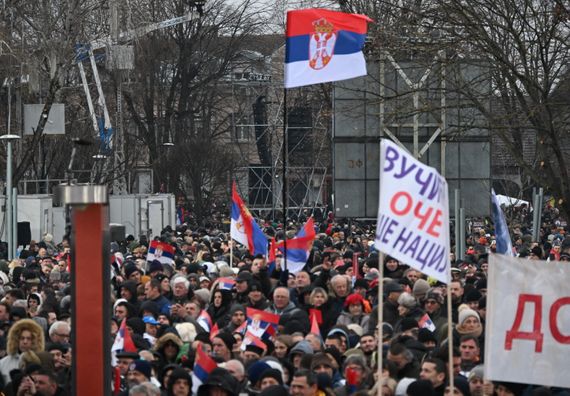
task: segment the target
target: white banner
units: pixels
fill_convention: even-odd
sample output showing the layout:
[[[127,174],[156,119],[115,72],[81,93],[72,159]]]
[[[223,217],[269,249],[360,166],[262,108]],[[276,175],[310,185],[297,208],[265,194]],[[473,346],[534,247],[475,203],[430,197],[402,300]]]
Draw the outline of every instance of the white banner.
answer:
[[[570,375],[566,375],[570,367],[570,267],[568,263],[537,261],[494,254],[490,257],[489,269],[485,350],[485,377],[494,380],[570,388]]]
[[[375,245],[377,249],[428,275],[446,283],[450,280],[449,245],[449,224],[448,189],[446,180],[433,168],[423,164],[406,151],[390,141],[381,139],[379,209]]]

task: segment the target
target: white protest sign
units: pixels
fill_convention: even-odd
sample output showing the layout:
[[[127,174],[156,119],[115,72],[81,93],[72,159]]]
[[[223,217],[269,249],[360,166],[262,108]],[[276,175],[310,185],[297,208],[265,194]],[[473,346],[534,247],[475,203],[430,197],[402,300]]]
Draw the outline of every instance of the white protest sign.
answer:
[[[450,274],[449,251],[449,224],[448,189],[446,180],[433,168],[423,164],[406,151],[390,141],[383,139],[381,143],[380,170],[380,188],[379,207],[375,246],[379,250],[426,274],[448,284]]]
[[[485,350],[485,377],[492,380],[563,387],[570,387],[570,375],[566,375],[570,366],[570,291],[568,287],[570,280],[570,267],[569,263],[537,261],[493,254],[489,263]]]

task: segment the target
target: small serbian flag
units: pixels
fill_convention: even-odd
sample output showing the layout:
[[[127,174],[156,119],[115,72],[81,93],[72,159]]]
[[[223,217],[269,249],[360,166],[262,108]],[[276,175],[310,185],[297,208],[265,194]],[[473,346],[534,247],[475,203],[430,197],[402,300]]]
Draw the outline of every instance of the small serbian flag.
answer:
[[[218,278],[218,286],[220,290],[229,290],[231,291],[236,283],[235,279],[224,277],[222,278]]]
[[[275,333],[276,328],[279,322],[279,315],[274,314],[267,312],[248,307],[246,308],[247,324],[248,322],[247,328],[250,333],[257,337],[261,337],[267,332],[271,335]]]
[[[310,256],[314,240],[316,237],[316,233],[314,227],[314,221],[312,216],[299,231],[293,239],[287,241],[286,254],[287,258],[286,262],[287,268],[290,273],[296,274],[304,268]],[[285,250],[284,241],[280,241],[277,245],[278,249],[283,252]]]
[[[210,332],[210,341],[212,341],[220,331],[217,323],[215,323]]]
[[[426,328],[433,333],[436,329],[436,327],[427,313],[422,316],[418,322],[419,327],[422,328]]]
[[[242,335],[242,336],[246,333],[247,329],[248,322],[246,321],[244,321],[240,326],[233,331],[233,333],[238,333]]]
[[[248,345],[253,345],[258,347],[265,351],[267,350],[267,345],[257,337],[249,331],[247,331],[244,336],[240,349],[244,352]]]
[[[367,74],[366,63],[362,50],[364,46],[367,30],[367,23],[373,21],[365,15],[344,13],[322,9],[291,10],[287,14],[286,41],[285,72],[285,88],[289,88],[327,82],[349,79]]]
[[[205,331],[209,332],[212,327],[212,321],[209,314],[208,314],[206,310],[201,310],[201,311],[198,317],[197,316],[197,321],[200,325]]]
[[[112,353],[112,367],[117,365],[116,353],[120,351],[129,352],[137,352],[137,349],[132,339],[129,329],[126,328],[126,320],[123,320],[115,338],[114,342],[111,349]]]
[[[157,260],[163,264],[173,265],[174,263],[175,248],[170,244],[154,240],[155,241],[151,241],[149,249],[147,256],[147,261],[152,262],[153,260]]]
[[[192,376],[192,386],[193,384],[192,394],[197,394],[198,387],[204,383],[205,383],[209,375],[217,366],[216,362],[202,350],[202,345],[198,344],[196,351],[196,356]]]

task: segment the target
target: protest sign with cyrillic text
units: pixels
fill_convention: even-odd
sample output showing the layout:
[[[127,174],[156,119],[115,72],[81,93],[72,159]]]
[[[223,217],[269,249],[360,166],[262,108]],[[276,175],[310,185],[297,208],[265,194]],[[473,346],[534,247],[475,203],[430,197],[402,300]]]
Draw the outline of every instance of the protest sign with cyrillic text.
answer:
[[[487,290],[485,357],[485,377],[491,380],[562,387],[570,387],[570,376],[566,374],[570,365],[570,291],[568,287],[570,280],[570,267],[568,263],[539,261],[494,254],[490,256]]]
[[[446,180],[433,168],[423,164],[406,151],[390,141],[383,139],[381,144],[379,210],[375,244],[377,249],[422,272],[443,282],[448,283],[450,275],[449,250],[449,225],[448,188]]]

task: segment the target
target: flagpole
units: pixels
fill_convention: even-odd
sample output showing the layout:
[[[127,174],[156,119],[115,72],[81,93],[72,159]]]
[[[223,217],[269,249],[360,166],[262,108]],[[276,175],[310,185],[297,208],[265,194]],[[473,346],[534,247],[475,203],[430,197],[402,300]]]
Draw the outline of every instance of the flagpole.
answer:
[[[384,253],[380,251],[379,253],[378,270],[379,268],[378,297],[378,317],[379,335],[377,356],[378,366],[378,396],[383,396],[383,387],[382,383],[383,369],[382,370],[383,362],[383,273],[384,257]]]
[[[447,304],[448,326],[448,330],[447,334],[448,340],[448,360],[449,362],[448,367],[449,383],[451,390],[451,394],[454,394],[454,377],[453,373],[454,369],[453,364],[453,349],[452,326],[452,302],[450,289],[451,277],[451,273],[449,277],[449,281],[447,284]]]
[[[230,268],[233,268],[233,241],[230,234],[229,242],[230,246],[230,264],[229,262]]]
[[[283,257],[284,263],[282,268],[286,271],[287,269],[287,207],[288,206],[287,199],[287,170],[288,150],[287,146],[288,142],[287,135],[288,124],[287,119],[288,115],[287,106],[287,90],[285,87],[284,90],[283,127],[283,135],[282,158],[282,197],[283,219],[284,249],[283,253]]]

